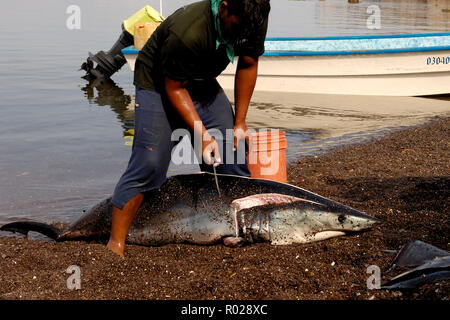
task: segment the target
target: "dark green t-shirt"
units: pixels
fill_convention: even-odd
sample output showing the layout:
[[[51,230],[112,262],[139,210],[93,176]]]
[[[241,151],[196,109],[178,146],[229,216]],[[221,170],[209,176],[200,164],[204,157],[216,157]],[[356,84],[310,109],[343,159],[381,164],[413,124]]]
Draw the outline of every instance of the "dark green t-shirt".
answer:
[[[178,81],[196,82],[213,80],[225,69],[230,61],[223,45],[216,49],[216,34],[210,0],[205,0],[180,8],[171,15],[157,28],[138,55],[135,66],[134,79],[134,85],[141,88],[160,92],[164,90],[164,77]],[[244,39],[234,47],[236,56],[243,55],[256,58],[264,54],[264,41],[266,36],[268,22],[266,21],[251,39]]]

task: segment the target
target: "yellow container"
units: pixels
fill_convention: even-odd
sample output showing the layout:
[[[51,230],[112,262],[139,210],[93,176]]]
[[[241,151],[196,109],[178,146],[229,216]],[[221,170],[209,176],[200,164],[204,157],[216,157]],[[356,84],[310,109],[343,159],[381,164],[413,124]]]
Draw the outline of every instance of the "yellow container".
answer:
[[[155,9],[148,5],[137,12],[136,12],[136,13],[126,20],[123,21],[123,23],[125,30],[129,32],[132,35],[134,35],[135,27],[136,24],[148,22],[162,22],[164,19],[159,12],[155,10]]]
[[[147,22],[143,23],[137,23],[134,28],[134,47],[139,50],[141,50],[144,46],[152,34],[160,24],[160,22]]]

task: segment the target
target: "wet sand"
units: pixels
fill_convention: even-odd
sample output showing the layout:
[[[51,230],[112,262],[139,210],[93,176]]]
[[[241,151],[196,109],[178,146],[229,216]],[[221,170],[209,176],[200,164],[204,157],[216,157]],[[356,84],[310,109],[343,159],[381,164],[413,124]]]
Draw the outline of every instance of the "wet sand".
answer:
[[[247,121],[250,128],[266,128],[269,124],[274,128],[289,130],[298,130],[313,133],[314,139],[335,138],[358,132],[367,132],[390,128],[404,127],[418,125],[435,116],[443,115],[449,112],[449,101],[447,96],[434,96],[433,98],[417,97],[391,96],[340,95],[324,94],[296,93],[275,93],[256,91],[252,97],[252,104],[248,111]],[[226,91],[230,101],[234,102],[233,92]]]
[[[0,298],[5,299],[290,299],[416,299],[447,300],[450,295],[450,280],[430,285],[408,292],[377,290],[367,290],[367,266],[377,265],[385,272],[393,256],[382,252],[383,249],[397,250],[409,241],[418,239],[449,251],[450,221],[449,217],[450,163],[450,118],[439,118],[427,124],[404,130],[366,144],[340,148],[323,156],[306,158],[292,165],[288,170],[289,182],[381,218],[384,224],[369,232],[302,245],[277,246],[261,243],[233,249],[220,245],[211,246],[171,245],[156,247],[128,246],[126,252],[127,259],[123,260],[106,250],[102,243],[72,242],[58,243],[7,237],[0,238]],[[71,264],[81,267],[81,290],[68,290],[66,282],[69,274],[65,271]],[[383,277],[383,281],[392,277],[395,273]]]

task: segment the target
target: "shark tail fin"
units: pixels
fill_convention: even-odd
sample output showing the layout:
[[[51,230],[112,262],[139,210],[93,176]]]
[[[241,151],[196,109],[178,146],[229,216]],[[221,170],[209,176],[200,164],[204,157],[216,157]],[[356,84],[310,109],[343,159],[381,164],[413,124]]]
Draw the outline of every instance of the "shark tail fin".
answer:
[[[6,224],[1,227],[0,228],[1,231],[8,231],[16,233],[20,233],[26,235],[31,231],[37,232],[42,234],[52,239],[57,240],[60,235],[62,234],[62,230],[48,224],[38,222],[22,221],[24,222],[15,222]]]

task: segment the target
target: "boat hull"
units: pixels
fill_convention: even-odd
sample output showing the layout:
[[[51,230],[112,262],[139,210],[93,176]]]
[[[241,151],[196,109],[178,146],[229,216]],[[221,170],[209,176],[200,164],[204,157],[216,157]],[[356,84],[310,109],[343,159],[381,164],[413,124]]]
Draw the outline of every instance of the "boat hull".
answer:
[[[266,52],[259,59],[258,76],[255,91],[358,95],[416,96],[450,94],[450,32],[440,34],[391,35],[315,38],[267,38],[265,44]],[[217,79],[224,89],[229,90],[234,89],[234,78],[237,61],[227,67]],[[122,51],[132,71],[139,51],[128,47]]]
[[[366,95],[407,96],[438,95],[450,93],[450,63],[428,64],[429,59],[437,58],[450,60],[450,49],[449,51],[370,54],[356,54],[321,56],[261,56],[259,64],[258,77],[255,90],[259,91],[328,94]],[[217,78],[223,89],[233,89],[236,63],[229,65],[225,71]]]

